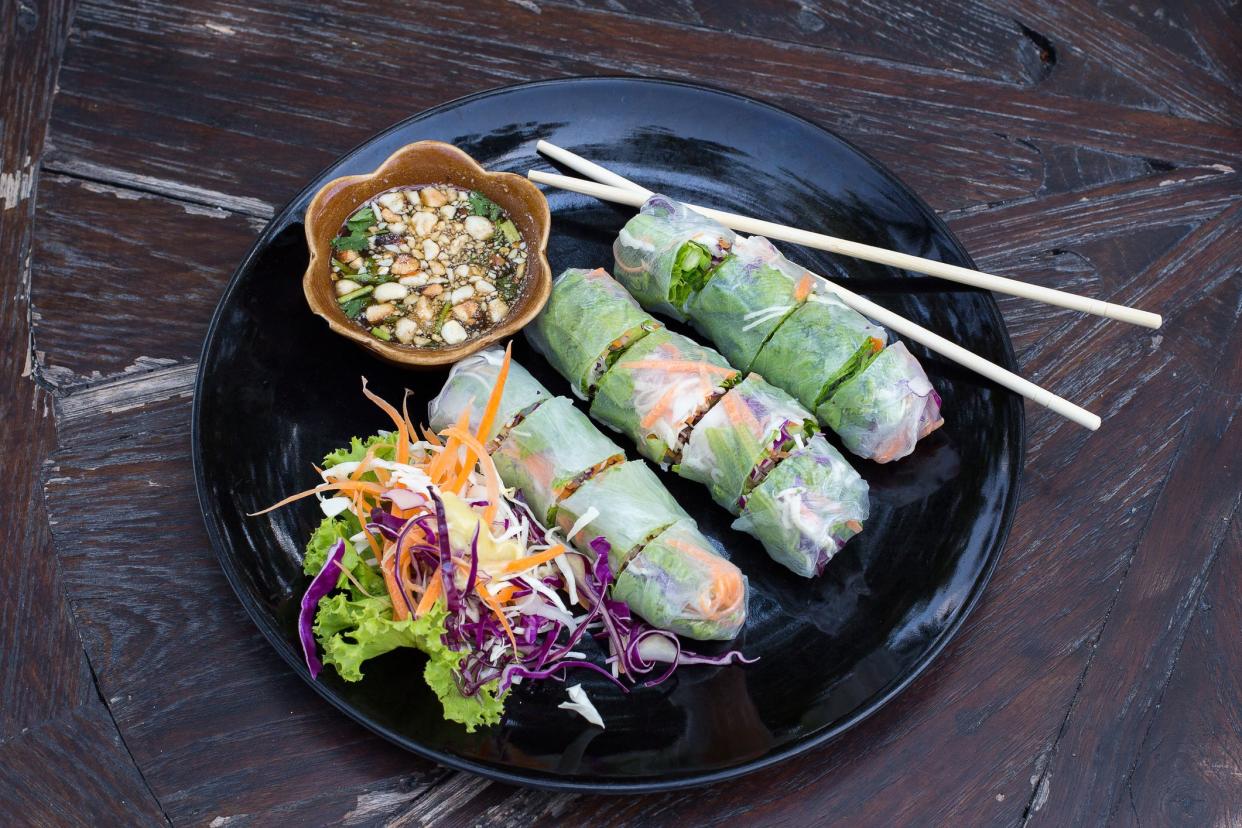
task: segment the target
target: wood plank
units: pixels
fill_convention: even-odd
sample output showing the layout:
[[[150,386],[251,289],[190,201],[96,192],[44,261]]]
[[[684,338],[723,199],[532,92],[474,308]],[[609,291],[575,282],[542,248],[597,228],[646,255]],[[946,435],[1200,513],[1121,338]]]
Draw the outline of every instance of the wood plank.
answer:
[[[0,740],[68,708],[80,706],[93,697],[88,669],[65,607],[39,488],[40,460],[54,439],[50,395],[31,380],[30,302],[30,249],[34,192],[54,82],[73,10],[70,2],[55,2],[38,6],[7,4],[0,10],[0,92],[5,114],[0,119],[0,260],[6,263],[0,270],[0,364],[0,476],[7,482],[0,493],[0,591],[6,598],[0,605]]]
[[[170,180],[228,198],[280,203],[336,154],[402,115],[482,86],[571,73],[644,72],[706,81],[758,95],[841,131],[895,168],[940,209],[1032,195],[1043,187],[1046,148],[1070,144],[1119,155],[1186,163],[1227,163],[1242,145],[1235,130],[1101,101],[1049,95],[1008,84],[815,49],[599,11],[558,10],[556,14],[534,15],[502,0],[481,0],[468,8],[430,2],[417,11],[399,6],[374,14],[362,8],[319,14],[299,6],[252,12],[235,3],[219,3],[210,18],[169,5],[136,0],[128,5],[85,5],[61,85],[49,162],[64,172],[130,181],[141,175],[153,189]],[[436,84],[404,87],[396,105],[390,96],[360,94],[383,68],[363,54],[397,54],[412,40],[443,68]],[[290,94],[309,78],[315,78],[315,91]],[[100,100],[109,101],[109,119],[96,117]],[[209,145],[228,149],[206,157],[196,148]],[[175,81],[155,68],[177,65]],[[595,53],[582,47],[595,42],[610,46]],[[227,46],[228,60],[212,57]],[[485,47],[488,61],[473,58]]]
[[[916,4],[891,0],[794,2],[787,0],[762,4],[716,0],[679,0],[673,4],[656,0],[626,0],[622,3],[607,4],[588,0],[572,0],[571,4],[584,9],[608,8],[653,21],[675,20],[691,25],[777,41],[833,50],[1019,84],[1032,84],[1047,75],[1046,57],[1041,57],[1039,45],[1011,18],[976,0],[957,2],[930,0]],[[568,4],[544,2],[541,7]]]
[[[1242,782],[1242,691],[1236,677],[1242,673],[1242,653],[1237,646],[1238,631],[1242,629],[1242,603],[1237,600],[1237,585],[1242,582],[1242,520],[1236,510],[1201,595],[1169,684],[1161,696],[1156,717],[1144,737],[1137,764],[1127,784],[1118,810],[1120,817],[1172,825],[1232,825],[1242,823],[1242,803],[1237,794]]]
[[[0,814],[5,814],[5,824],[16,826],[115,825],[138,826],[168,825],[167,820],[153,800],[103,705],[95,697],[91,703],[65,712],[0,743]]]
[[[33,284],[34,336],[39,348],[37,369],[46,383],[62,391],[117,375],[141,373],[176,362],[196,361],[210,314],[228,278],[253,241],[256,227],[246,216],[139,192],[52,175],[43,178],[38,198],[39,231],[33,248],[41,277]],[[83,324],[96,317],[106,307],[108,325]]]
[[[1143,32],[1092,4],[1078,3],[1049,3],[1038,0],[993,0],[997,11],[1008,15],[1052,38],[1064,47],[1109,67],[1136,83],[1152,90],[1178,114],[1193,119],[1235,126],[1242,122],[1242,99],[1237,90],[1204,69],[1178,51],[1148,37]],[[1239,31],[1235,19],[1234,30]]]
[[[1133,767],[1143,736],[1153,720],[1158,699],[1173,670],[1187,627],[1242,491],[1242,421],[1242,328],[1237,325],[1242,299],[1242,280],[1237,279],[1235,235],[1242,208],[1224,214],[1205,233],[1216,231],[1217,266],[1233,277],[1231,287],[1222,297],[1231,315],[1218,330],[1228,331],[1215,371],[1187,369],[1204,388],[1200,403],[1193,408],[1172,475],[1164,486],[1136,550],[1126,558],[1126,576],[1108,611],[1108,619],[1092,651],[1075,703],[1043,778],[1045,806],[1039,818],[1051,825],[1097,823],[1112,817],[1123,793],[1124,776],[1106,771]]]
[[[442,770],[370,735],[326,704],[280,662],[240,606],[210,550],[198,514],[188,455],[189,399],[178,395],[119,412],[99,403],[74,407],[72,394],[61,403],[60,448],[50,460],[47,489],[58,556],[79,629],[103,693],[131,752],[172,821],[205,822],[224,815],[257,822],[315,812],[314,822],[328,821],[372,802],[359,797],[417,791],[444,776]],[[168,367],[135,381],[166,386],[158,375],[181,370]],[[178,522],[174,542],[170,542],[169,515],[191,516]],[[79,393],[100,396],[106,384]]]

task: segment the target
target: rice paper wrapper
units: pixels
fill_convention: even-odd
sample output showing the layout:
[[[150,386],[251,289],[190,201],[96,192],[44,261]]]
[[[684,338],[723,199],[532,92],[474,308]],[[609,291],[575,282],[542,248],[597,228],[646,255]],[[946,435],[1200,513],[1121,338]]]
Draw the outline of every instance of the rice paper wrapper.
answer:
[[[428,405],[429,424],[434,431],[438,432],[457,423],[463,410],[469,410],[469,430],[476,434],[503,362],[504,349],[492,347],[466,357],[454,365],[442,390]],[[484,440],[491,440],[519,413],[535,404],[553,397],[524,367],[512,359],[496,416]]]
[[[656,627],[698,640],[730,640],[736,636],[746,621],[748,602],[748,584],[746,576],[717,549],[693,524],[680,523],[666,529],[636,555],[618,577],[613,588],[612,597],[626,602],[634,612]]]
[[[565,534],[593,507],[598,514],[569,541],[584,554],[594,556],[589,543],[599,536],[610,544],[609,560],[614,572],[619,571],[633,552],[668,526],[682,521],[693,522],[664,486],[657,476],[642,460],[626,462],[606,469],[583,484],[574,493],[559,504],[556,516],[556,524]]]
[[[711,219],[689,210],[679,203],[661,195],[654,195],[644,204],[639,213],[624,226],[614,244],[614,275],[646,309],[683,321],[686,317],[686,302],[699,287],[707,272],[727,255],[735,239],[733,232]],[[689,242],[697,245],[697,251],[686,247]]]
[[[799,575],[810,577],[820,574],[827,563],[849,539],[860,531],[869,514],[868,484],[822,436],[817,434],[775,466],[765,479],[747,495],[740,517],[733,523],[733,527],[758,538],[773,559]]]
[[[783,257],[767,239],[760,237],[738,238],[734,248],[734,256],[724,261],[689,304],[689,311],[694,327],[708,338],[733,365],[743,370],[749,370],[762,345],[799,303],[798,286],[808,272]]]
[[[583,480],[582,476],[609,463],[624,460],[624,451],[609,439],[566,397],[556,397],[545,402],[511,428],[492,455],[498,473],[506,485],[517,489],[540,521],[549,526],[557,502]]]
[[[918,361],[900,341],[884,349],[861,373],[841,385],[817,410],[820,420],[837,434],[846,448],[858,456],[883,463],[910,455],[919,440],[943,424],[940,407],[941,400]]]
[[[602,269],[589,270],[570,268],[554,279],[551,295],[543,310],[525,330],[528,340],[570,383],[575,394],[584,400],[590,396],[596,382],[616,355],[628,345],[660,326],[629,294],[624,287]]]
[[[659,464],[671,463],[681,448],[687,423],[692,422],[725,387],[740,376],[722,356],[684,336],[663,329],[651,333],[635,344],[619,358],[598,383],[591,410],[595,418],[633,439],[641,454]]]
[[[751,368],[771,383],[787,391],[809,410],[814,411],[830,390],[862,369],[883,347],[887,339],[886,331],[844,304],[826,289],[815,291],[783,321],[759,352]]]
[[[745,493],[756,473],[763,471],[777,447],[800,435],[807,436],[814,430],[814,417],[786,392],[769,384],[756,374],[750,374],[739,384],[728,391],[696,424],[684,449],[677,472],[682,476],[708,485],[714,501],[737,516],[740,509],[739,499]]]

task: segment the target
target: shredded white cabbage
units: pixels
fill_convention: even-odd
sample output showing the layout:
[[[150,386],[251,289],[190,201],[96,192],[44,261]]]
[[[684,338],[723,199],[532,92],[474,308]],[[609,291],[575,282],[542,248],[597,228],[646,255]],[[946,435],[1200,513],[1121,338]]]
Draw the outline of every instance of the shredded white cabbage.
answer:
[[[558,707],[576,712],[590,723],[603,729],[605,726],[602,718],[579,683],[568,687],[569,701],[561,703]]]
[[[346,497],[332,497],[319,500],[321,510],[329,518],[335,517],[350,508],[352,502],[350,498]]]
[[[592,506],[587,509],[572,526],[567,534],[567,538],[572,541],[573,538],[600,515],[599,510]]]

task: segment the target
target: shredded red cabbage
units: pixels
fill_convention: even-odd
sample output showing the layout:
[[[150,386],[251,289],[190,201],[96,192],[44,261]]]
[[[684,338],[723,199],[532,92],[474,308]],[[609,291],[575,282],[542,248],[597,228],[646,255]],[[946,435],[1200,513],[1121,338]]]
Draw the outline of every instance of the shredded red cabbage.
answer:
[[[307,666],[312,678],[316,678],[322,669],[322,663],[318,656],[313,630],[313,621],[320,601],[335,589],[340,576],[339,562],[343,559],[345,548],[345,540],[338,540],[329,552],[323,566],[312,580],[301,600],[298,622],[299,637]]]

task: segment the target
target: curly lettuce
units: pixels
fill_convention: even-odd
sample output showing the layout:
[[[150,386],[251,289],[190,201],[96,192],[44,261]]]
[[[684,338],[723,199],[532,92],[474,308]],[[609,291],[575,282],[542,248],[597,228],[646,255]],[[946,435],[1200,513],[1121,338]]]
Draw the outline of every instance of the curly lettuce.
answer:
[[[428,658],[423,677],[442,703],[445,719],[463,724],[469,733],[480,727],[498,723],[502,717],[505,695],[496,696],[496,682],[483,686],[474,696],[463,696],[454,678],[465,652],[450,650],[443,642],[447,610],[442,603],[437,603],[422,617],[394,621],[391,603],[387,597],[352,599],[342,591],[322,600],[317,614],[314,631],[324,651],[324,663],[333,667],[342,678],[348,681],[362,680],[362,663],[401,647],[412,647],[425,653]]]

